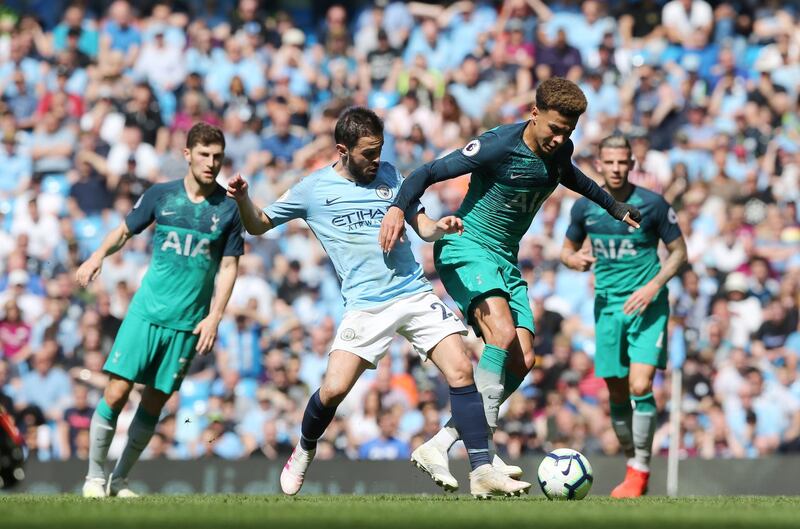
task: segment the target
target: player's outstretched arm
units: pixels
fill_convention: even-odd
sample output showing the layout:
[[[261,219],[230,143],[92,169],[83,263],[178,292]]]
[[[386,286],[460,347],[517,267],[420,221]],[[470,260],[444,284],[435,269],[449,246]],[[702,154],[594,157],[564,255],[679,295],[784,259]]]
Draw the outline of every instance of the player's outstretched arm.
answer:
[[[423,240],[427,242],[433,242],[450,233],[458,233],[459,235],[463,233],[463,223],[461,219],[455,216],[447,216],[442,218],[437,221],[427,216],[424,211],[420,211],[408,222],[412,227]]]
[[[568,158],[563,162],[561,182],[564,186],[580,194],[604,208],[614,218],[638,229],[642,217],[640,211],[630,204],[619,202],[571,163]]]
[[[404,214],[411,218],[414,212],[409,212],[409,206],[417,202],[428,187],[436,183],[457,177],[472,172],[479,167],[488,165],[503,157],[507,146],[502,144],[495,131],[488,131],[477,138],[473,139],[462,149],[453,151],[442,158],[429,162],[414,170],[403,182],[393,204],[388,210],[382,221],[379,237],[379,243],[384,252],[390,252],[402,235],[405,222]]]
[[[196,351],[202,355],[211,351],[215,342],[219,325],[231,295],[238,273],[239,256],[222,256],[216,282],[215,293],[210,312],[193,330],[193,334],[199,335]],[[236,234],[232,236],[240,236]]]
[[[133,235],[124,220],[118,227],[113,230],[105,237],[100,246],[78,269],[76,275],[76,280],[81,287],[85,287],[100,274],[104,258],[120,250]]]
[[[272,228],[273,224],[265,212],[253,203],[248,194],[249,185],[241,175],[237,173],[229,182],[226,190],[227,196],[234,199],[237,204],[242,224],[247,232],[252,235],[261,235]]]

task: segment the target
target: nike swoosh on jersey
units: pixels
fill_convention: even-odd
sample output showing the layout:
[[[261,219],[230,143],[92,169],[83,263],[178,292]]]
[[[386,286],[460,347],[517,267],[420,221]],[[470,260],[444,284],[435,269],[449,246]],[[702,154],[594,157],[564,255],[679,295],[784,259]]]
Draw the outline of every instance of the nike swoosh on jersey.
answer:
[[[174,211],[162,210],[161,213],[162,216],[168,216],[176,214],[176,211]]]
[[[508,177],[511,179],[516,179],[524,177],[526,175],[519,174],[513,175],[513,174]]]
[[[341,200],[342,197],[336,197],[334,198],[330,198],[326,199],[325,203],[326,205],[330,205],[340,200]]]

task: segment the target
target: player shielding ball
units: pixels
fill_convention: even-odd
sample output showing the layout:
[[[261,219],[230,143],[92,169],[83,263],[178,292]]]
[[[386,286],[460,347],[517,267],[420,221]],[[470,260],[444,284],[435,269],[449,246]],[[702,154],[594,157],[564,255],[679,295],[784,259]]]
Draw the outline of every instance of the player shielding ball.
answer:
[[[99,276],[104,258],[120,250],[130,238],[155,222],[151,263],[132,301],[103,369],[111,376],[91,420],[89,469],[83,491],[84,497],[137,496],[127,485],[128,474],[153,435],[162,408],[173,392],[178,390],[195,354],[212,350],[218,328],[237,276],[239,256],[243,254],[242,229],[235,202],[227,199],[225,191],[215,180],[222,166],[225,142],[221,129],[199,122],[189,130],[184,155],[190,167],[184,179],[154,185],[145,192],[122,223],[107,235],[101,245],[77,271],[77,282],[83,287]],[[108,450],[114,435],[118,416],[126,403],[135,382],[145,385],[140,404],[128,431],[128,441],[111,475],[106,478],[105,467]]]
[[[387,351],[394,336],[399,333],[410,342],[418,354],[432,361],[442,372],[450,387],[451,407],[456,427],[468,450],[472,471],[470,475],[471,495],[481,498],[496,495],[519,495],[531,488],[529,483],[514,480],[496,471],[490,463],[488,448],[488,428],[480,395],[474,383],[472,365],[460,335],[467,333],[464,325],[433,292],[413,254],[409,241],[403,241],[390,253],[384,254],[376,243],[382,217],[400,188],[402,177],[391,164],[380,161],[383,138],[383,124],[373,111],[355,106],[345,111],[337,121],[334,135],[340,157],[336,163],[306,176],[275,203],[262,210],[249,199],[247,183],[238,175],[229,183],[228,194],[237,201],[244,226],[250,234],[261,234],[292,219],[303,218],[329,254],[339,278],[346,311],[331,348],[327,369],[321,386],[310,398],[302,420],[300,440],[282,471],[280,482],[284,493],[294,495],[301,489],[319,439],[332,420],[339,405],[365,370],[374,368]],[[435,221],[427,217],[419,203],[413,203],[409,223],[425,241],[434,241],[447,234],[457,237],[462,230],[460,218],[448,217]],[[458,483],[453,479],[439,484],[454,491]]]
[[[631,146],[623,135],[611,135],[600,142],[596,166],[610,194],[637,207],[644,214],[641,229],[633,230],[619,224],[606,212],[585,199],[579,199],[572,208],[571,219],[561,255],[562,262],[569,267],[583,272],[594,264],[595,284],[595,374],[605,379],[610,392],[610,412],[613,428],[628,459],[625,480],[613,490],[611,495],[618,498],[637,497],[646,493],[650,472],[649,465],[656,422],[656,403],[651,389],[655,372],[666,367],[666,346],[669,311],[667,283],[687,262],[686,244],[678,226],[676,213],[660,195],[629,183],[628,174],[633,165]],[[658,254],[659,239],[666,245],[669,255],[662,266]],[[582,248],[587,235],[591,242],[591,250]]]
[[[403,219],[415,212],[409,206],[417,201],[429,185],[471,172],[468,192],[456,215],[463,219],[464,233],[461,237],[448,235],[434,244],[435,266],[444,285],[478,335],[483,337],[485,346],[476,370],[476,384],[482,395],[489,427],[496,428],[499,405],[519,387],[534,363],[533,345],[535,329],[527,288],[517,263],[519,244],[540,207],[560,183],[587,197],[606,211],[624,227],[637,228],[641,216],[635,207],[617,201],[571,164],[573,145],[569,138],[587,105],[585,95],[574,83],[562,78],[551,78],[539,84],[530,119],[521,123],[496,127],[469,142],[464,148],[418,168],[406,180],[382,223],[380,242],[384,251],[393,248],[402,233]],[[453,479],[448,470],[447,453],[459,436],[451,423],[412,453],[412,461],[430,468],[436,480]],[[518,467],[509,466],[495,455],[492,464],[508,475],[519,477],[523,471]]]

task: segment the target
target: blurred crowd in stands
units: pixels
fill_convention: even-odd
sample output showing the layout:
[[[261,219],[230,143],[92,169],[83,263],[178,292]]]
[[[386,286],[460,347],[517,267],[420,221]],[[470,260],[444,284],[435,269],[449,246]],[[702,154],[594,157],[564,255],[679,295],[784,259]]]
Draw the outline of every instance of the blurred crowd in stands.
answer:
[[[655,452],[667,451],[672,367],[682,369],[680,451],[684,457],[741,458],[800,451],[800,401],[798,309],[800,298],[800,12],[795,3],[770,0],[558,0],[453,1],[444,4],[379,0],[330,3],[304,0],[46,1],[5,0],[0,13],[0,402],[17,414],[31,459],[87,458],[89,421],[105,382],[101,367],[148,263],[149,231],[135,238],[106,262],[100,278],[85,291],[76,287],[74,271],[151,184],[183,177],[188,169],[182,153],[187,131],[199,119],[223,127],[228,145],[220,182],[239,172],[249,180],[256,202],[268,205],[305,174],[337,160],[331,128],[342,109],[354,104],[370,106],[385,120],[386,140],[382,157],[405,172],[456,149],[486,128],[527,119],[538,81],[562,75],[582,86],[590,103],[574,134],[576,164],[592,176],[598,140],[617,129],[630,137],[636,162],[630,179],[663,195],[673,204],[688,244],[690,266],[671,282],[670,369],[658,375],[654,388],[661,416]],[[324,373],[330,344],[343,311],[337,279],[326,256],[305,223],[293,222],[260,238],[248,238],[237,283],[213,353],[196,359],[180,391],[169,402],[145,458],[284,458],[297,440],[303,407]],[[519,264],[528,283],[536,320],[537,367],[504,407],[496,439],[500,452],[515,457],[566,445],[590,455],[619,453],[608,415],[608,391],[593,373],[594,340],[592,274],[567,270],[557,259],[575,196],[561,187],[543,206],[521,246]],[[448,390],[438,373],[398,338],[386,359],[356,385],[318,447],[317,458],[404,458],[448,419]],[[465,192],[468,176],[432,187],[422,200],[433,218],[455,212]],[[434,271],[431,246],[415,239],[414,248],[438,294],[448,299]],[[123,433],[136,407],[136,393],[118,422]],[[127,436],[117,435],[109,456],[118,457]],[[469,346],[478,354],[482,343],[472,335]]]

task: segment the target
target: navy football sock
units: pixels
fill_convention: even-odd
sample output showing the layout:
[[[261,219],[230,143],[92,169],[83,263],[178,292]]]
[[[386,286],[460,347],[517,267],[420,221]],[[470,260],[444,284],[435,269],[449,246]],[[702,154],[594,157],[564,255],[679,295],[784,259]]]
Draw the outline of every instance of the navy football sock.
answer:
[[[317,440],[321,437],[328,426],[334,418],[337,406],[327,407],[322,404],[319,394],[319,389],[310,398],[304,413],[301,426],[301,434],[300,445],[305,450],[314,450],[317,444]]]
[[[484,464],[490,464],[488,444],[488,426],[481,396],[475,384],[457,388],[450,386],[450,395],[452,415],[457,429],[467,450],[472,470]]]

